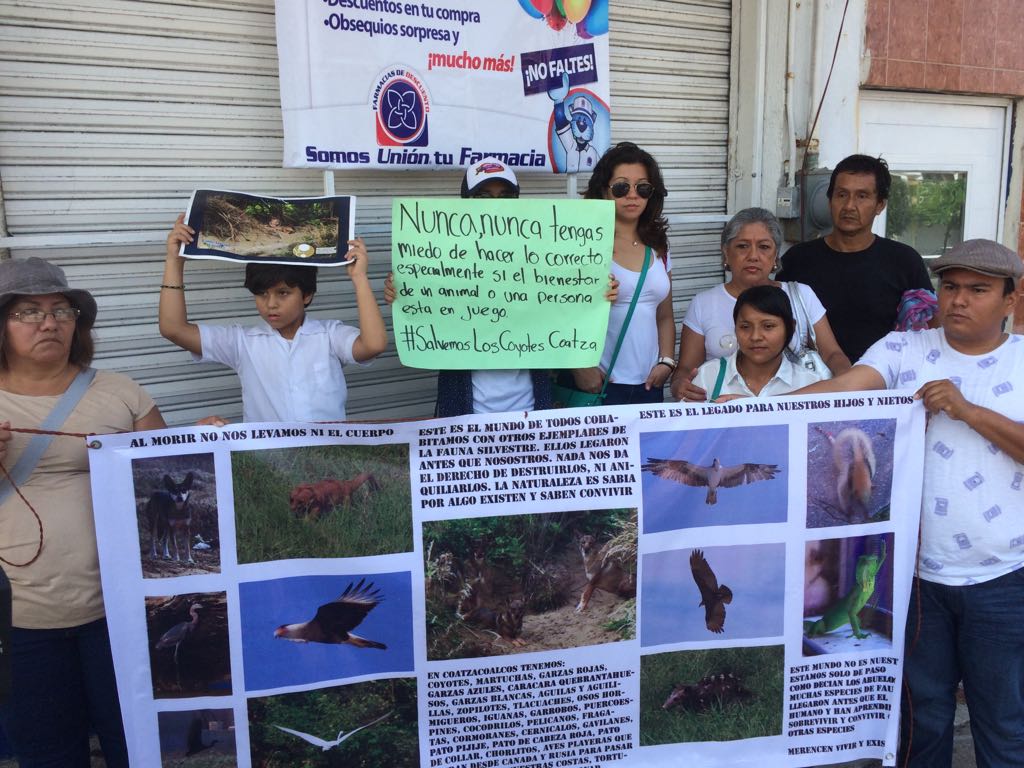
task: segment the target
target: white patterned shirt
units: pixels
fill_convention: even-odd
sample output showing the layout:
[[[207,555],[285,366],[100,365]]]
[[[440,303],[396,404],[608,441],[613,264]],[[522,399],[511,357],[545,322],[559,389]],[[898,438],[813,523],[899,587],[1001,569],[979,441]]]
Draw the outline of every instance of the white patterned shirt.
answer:
[[[940,412],[930,416],[926,430],[919,570],[922,579],[954,586],[989,581],[1024,566],[1024,467],[964,423]],[[941,328],[917,332],[890,333],[873,345],[857,363],[875,369],[892,389],[916,390],[931,380],[950,379],[969,402],[997,412],[1015,422],[1024,423],[1024,336],[1010,335],[1003,344],[985,355],[965,355],[950,347]]]

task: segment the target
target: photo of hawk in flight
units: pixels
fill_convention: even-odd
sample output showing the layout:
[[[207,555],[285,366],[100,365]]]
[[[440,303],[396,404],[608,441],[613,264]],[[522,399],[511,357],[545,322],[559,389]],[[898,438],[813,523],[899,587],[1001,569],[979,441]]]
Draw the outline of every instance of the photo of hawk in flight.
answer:
[[[321,605],[312,619],[306,622],[280,625],[274,632],[275,637],[302,643],[311,642],[330,644],[348,644],[362,648],[387,649],[386,644],[355,635],[351,631],[361,623],[370,611],[382,601],[379,589],[375,589],[373,583],[365,584],[365,579],[361,579],[356,585],[350,583],[338,598],[331,602]]]
[[[779,471],[778,464],[746,463],[723,467],[718,458],[714,459],[711,467],[699,465],[683,460],[651,458],[641,465],[641,470],[660,478],[695,487],[707,487],[706,504],[711,505],[716,504],[718,489],[734,487],[759,481],[773,479]]]
[[[707,629],[715,633],[720,633],[724,632],[725,610],[725,605],[732,602],[733,594],[729,587],[723,584],[719,585],[718,580],[704,556],[702,550],[696,549],[691,552],[689,563],[694,580],[700,592],[701,600],[700,605],[705,607],[705,622]]]

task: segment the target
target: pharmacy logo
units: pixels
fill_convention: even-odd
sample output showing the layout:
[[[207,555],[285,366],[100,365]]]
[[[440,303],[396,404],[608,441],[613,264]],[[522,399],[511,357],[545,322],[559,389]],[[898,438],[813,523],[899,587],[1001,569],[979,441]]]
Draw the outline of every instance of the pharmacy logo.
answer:
[[[376,114],[376,137],[379,146],[395,146],[420,147],[428,145],[428,132],[427,128],[430,100],[422,80],[410,70],[404,67],[390,67],[382,74],[373,93],[373,109]]]

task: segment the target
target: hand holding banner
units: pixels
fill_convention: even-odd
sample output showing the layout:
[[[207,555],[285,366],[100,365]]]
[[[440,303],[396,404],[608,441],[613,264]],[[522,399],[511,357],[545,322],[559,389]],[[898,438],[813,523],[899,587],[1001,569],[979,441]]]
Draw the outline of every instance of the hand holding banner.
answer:
[[[600,360],[610,309],[606,298],[614,231],[614,207],[610,201],[396,199],[393,204],[392,258],[397,298],[393,306],[395,338],[401,362],[408,367],[445,369],[561,368],[594,366]]]

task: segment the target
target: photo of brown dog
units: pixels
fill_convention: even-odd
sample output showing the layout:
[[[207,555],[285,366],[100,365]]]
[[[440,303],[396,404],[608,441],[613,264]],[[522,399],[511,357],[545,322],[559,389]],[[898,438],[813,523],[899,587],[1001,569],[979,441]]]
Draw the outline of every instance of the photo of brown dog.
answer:
[[[364,499],[381,489],[381,485],[372,473],[364,472],[349,480],[326,479],[315,482],[296,485],[290,492],[289,503],[293,515],[297,518],[313,521],[337,507],[350,507],[353,495],[360,488],[365,486]]]

